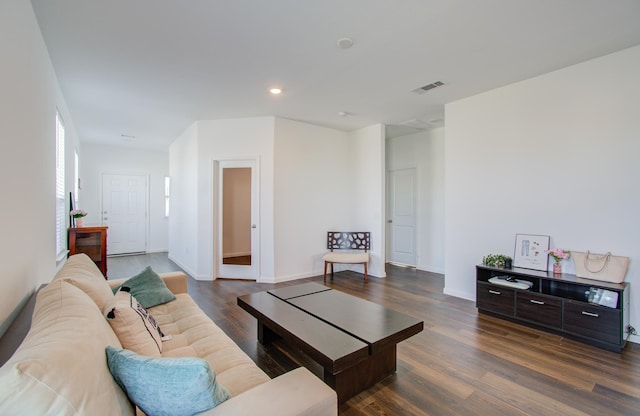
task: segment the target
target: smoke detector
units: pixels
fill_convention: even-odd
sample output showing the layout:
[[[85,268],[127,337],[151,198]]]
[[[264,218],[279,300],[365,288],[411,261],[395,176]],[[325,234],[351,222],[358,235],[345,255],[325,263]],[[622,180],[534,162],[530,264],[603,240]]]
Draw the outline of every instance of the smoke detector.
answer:
[[[354,43],[354,42],[351,38],[345,37],[343,38],[338,39],[337,44],[341,49],[348,49],[352,47]]]

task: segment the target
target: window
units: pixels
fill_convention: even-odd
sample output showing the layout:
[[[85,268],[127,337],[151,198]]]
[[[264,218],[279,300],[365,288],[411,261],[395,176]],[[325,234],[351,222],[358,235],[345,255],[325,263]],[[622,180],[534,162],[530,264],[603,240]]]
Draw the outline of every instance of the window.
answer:
[[[73,193],[74,202],[73,206],[74,208],[78,208],[78,202],[80,186],[79,171],[79,157],[77,149],[75,149],[74,152],[74,195]]]
[[[169,207],[170,187],[170,179],[167,175],[164,181],[164,185],[165,205],[165,217],[169,217]]]
[[[56,255],[59,260],[63,258],[66,253],[66,214],[65,191],[65,130],[62,118],[58,112],[56,112],[56,190],[55,194],[56,198]]]

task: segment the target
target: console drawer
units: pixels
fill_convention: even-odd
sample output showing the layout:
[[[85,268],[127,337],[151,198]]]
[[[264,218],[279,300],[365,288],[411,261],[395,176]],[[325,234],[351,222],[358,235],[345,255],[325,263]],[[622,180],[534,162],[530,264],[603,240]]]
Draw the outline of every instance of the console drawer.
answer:
[[[566,300],[564,303],[564,330],[569,332],[605,342],[616,344],[620,344],[622,335],[622,327],[620,310],[598,306],[587,303]]]
[[[477,282],[477,308],[509,316],[514,317],[515,306],[514,295],[515,290],[481,282]]]
[[[516,317],[520,319],[526,320],[546,326],[560,329],[562,326],[562,300],[560,299],[546,296],[529,292],[518,292],[516,296]]]

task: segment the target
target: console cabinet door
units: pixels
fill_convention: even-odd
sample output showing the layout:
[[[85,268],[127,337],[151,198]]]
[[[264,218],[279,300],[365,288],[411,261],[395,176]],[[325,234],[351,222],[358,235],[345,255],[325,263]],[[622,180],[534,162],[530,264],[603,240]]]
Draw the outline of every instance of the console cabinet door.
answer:
[[[477,287],[477,308],[497,313],[511,317],[514,317],[515,311],[514,290],[497,286],[482,282],[478,282]]]
[[[593,305],[586,303],[566,300],[564,303],[564,330],[576,334],[601,341],[618,345],[621,343],[622,332],[621,315],[619,310]]]
[[[560,329],[562,326],[562,300],[557,298],[533,293],[521,291],[517,293],[516,308],[516,317],[549,327]]]

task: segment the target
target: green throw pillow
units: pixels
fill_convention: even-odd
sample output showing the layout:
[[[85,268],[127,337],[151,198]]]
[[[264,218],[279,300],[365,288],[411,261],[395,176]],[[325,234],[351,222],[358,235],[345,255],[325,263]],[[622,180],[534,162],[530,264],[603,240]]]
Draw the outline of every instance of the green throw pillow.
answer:
[[[148,265],[144,270],[127,280],[121,285],[113,289],[114,294],[122,287],[128,287],[132,296],[146,309],[171,301],[176,299],[175,295],[169,290],[160,276],[152,270]]]
[[[184,357],[178,358],[155,358],[142,356],[128,350],[107,346],[106,351],[108,367],[115,380],[125,392],[131,401],[135,404],[147,415],[162,416],[189,416],[211,409],[231,397],[227,390],[221,385],[217,383],[215,373],[210,367],[207,361],[199,358]]]

